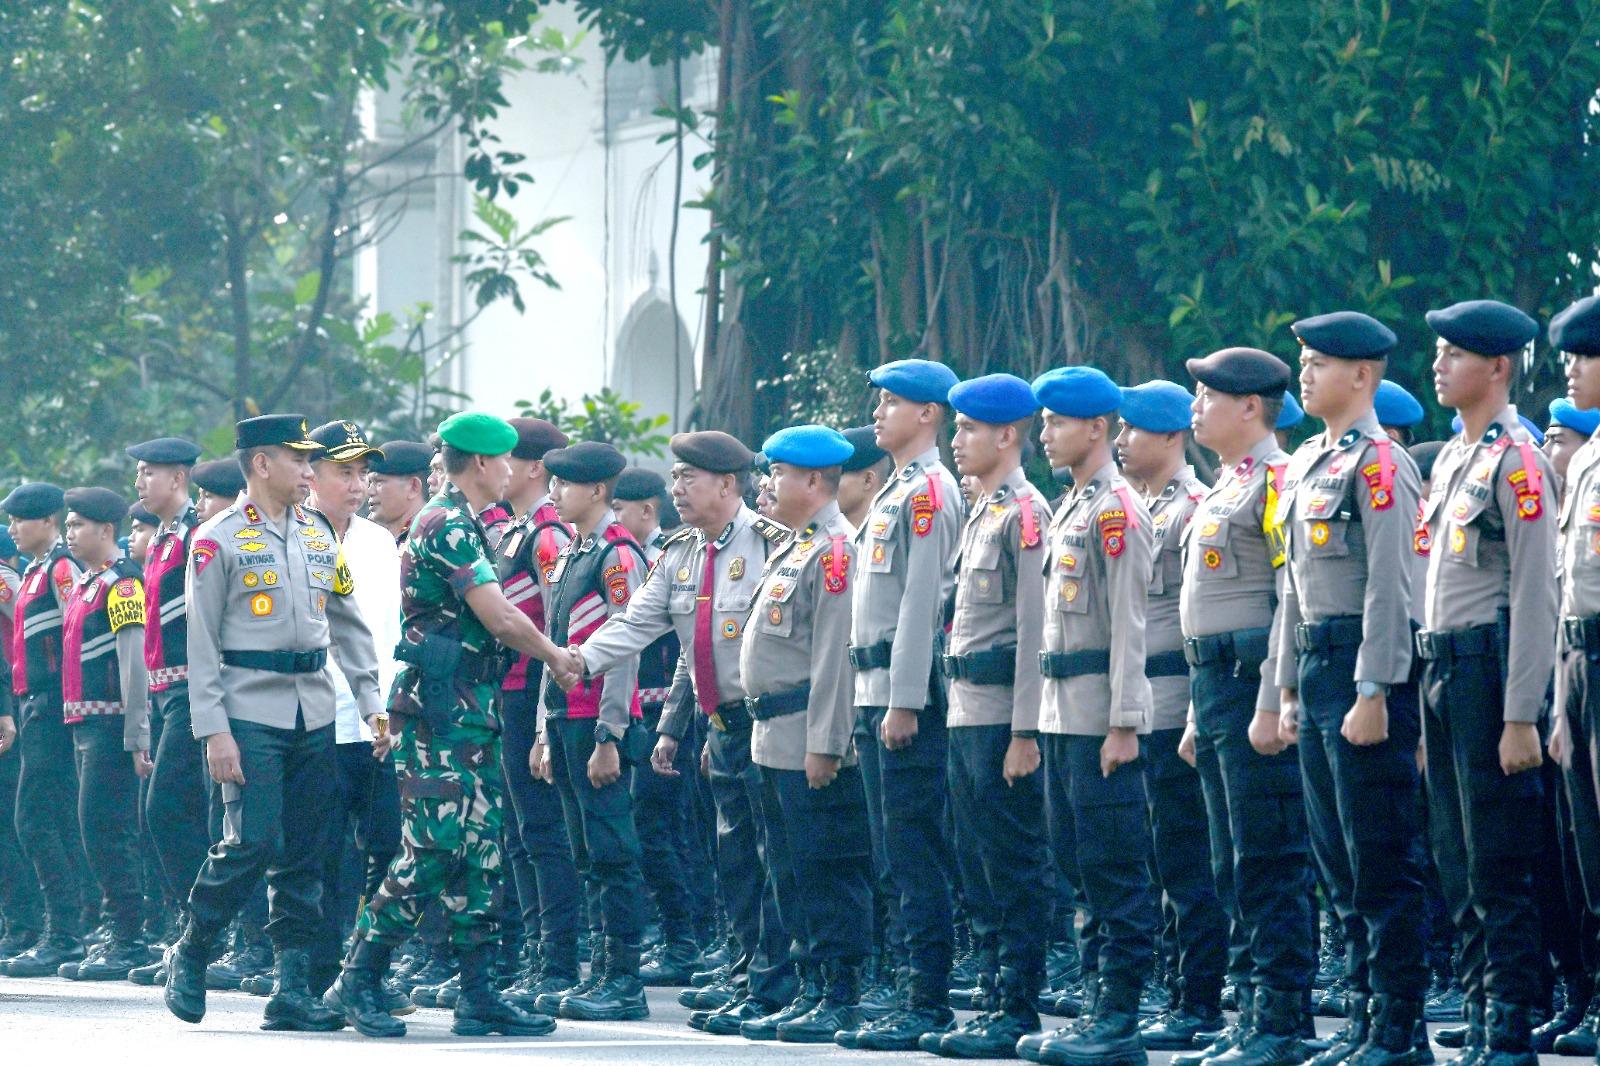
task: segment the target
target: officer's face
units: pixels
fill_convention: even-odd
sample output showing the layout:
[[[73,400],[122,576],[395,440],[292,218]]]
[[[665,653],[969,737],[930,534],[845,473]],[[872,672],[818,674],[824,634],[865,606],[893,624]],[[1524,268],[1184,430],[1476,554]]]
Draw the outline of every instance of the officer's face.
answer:
[[[1579,434],[1563,425],[1553,425],[1546,432],[1543,449],[1550,460],[1557,475],[1564,479],[1573,456],[1584,441]]]
[[[594,484],[584,484],[566,481],[560,478],[551,478],[549,489],[551,502],[560,518],[565,522],[572,524],[588,519],[604,503],[602,486]]]
[[[1439,402],[1442,406],[1459,409],[1471,407],[1491,397],[1497,387],[1503,387],[1509,379],[1510,359],[1504,356],[1486,357],[1459,348],[1439,337],[1433,364],[1435,390]]]
[[[1174,442],[1178,441],[1181,449],[1181,433],[1157,433],[1137,428],[1124,421],[1115,442],[1116,459],[1127,476],[1145,482],[1163,470],[1172,454]]]
[[[114,554],[116,538],[116,527],[111,524],[91,521],[75,512],[68,511],[65,524],[65,539],[69,551],[76,557],[98,561]]]
[[[158,515],[170,515],[179,510],[187,494],[187,480],[181,467],[163,464],[152,464],[139,460],[133,485],[143,507]]]
[[[992,473],[1002,458],[1002,433],[1009,428],[977,421],[959,413],[955,419],[956,429],[952,444],[953,455],[958,471],[962,474],[981,478]]]
[[[143,565],[146,559],[148,548],[156,527],[143,523],[132,523],[130,531],[128,553],[132,560]]]
[[[38,555],[46,551],[57,538],[58,532],[56,517],[52,516],[47,518],[33,519],[12,518],[8,528],[11,535],[21,552],[31,555]]]
[[[763,513],[793,528],[800,528],[817,512],[828,493],[820,471],[798,467],[782,462],[772,462],[770,475],[766,480],[765,494],[770,500],[771,510]]]
[[[252,473],[268,498],[259,502],[285,507],[300,503],[308,497],[312,483],[311,463],[307,451],[275,446],[256,453],[252,459]]]
[[[1600,356],[1582,356],[1565,353],[1565,366],[1568,398],[1582,411],[1600,407]]]
[[[730,494],[736,494],[733,475],[716,474],[679,462],[673,466],[671,490],[675,506],[686,523],[697,525],[714,520],[721,512]]]
[[[624,526],[641,543],[653,533],[658,523],[656,515],[656,500],[615,500],[612,505],[618,522]]]
[[[1066,416],[1046,410],[1040,440],[1045,455],[1052,468],[1061,469],[1079,466],[1087,459],[1097,439],[1097,427],[1103,433],[1104,419],[1085,419]]]
[[[880,390],[879,402],[873,413],[875,439],[878,446],[894,455],[915,441],[924,428],[933,424],[937,404],[917,403],[886,390]]]
[[[393,524],[405,519],[420,507],[423,485],[418,477],[407,475],[389,475],[373,473],[368,475],[367,490],[367,502],[372,519],[381,524]]]
[[[367,475],[368,459],[363,457],[343,462],[317,460],[312,465],[313,472],[312,485],[318,508],[334,518],[347,519],[358,512],[367,497]]]
[[[1364,361],[1333,358],[1314,349],[1304,348],[1300,358],[1301,404],[1307,413],[1320,418],[1335,416],[1348,409],[1363,390],[1368,375],[1363,373]]]
[[[1221,393],[1201,384],[1196,387],[1196,398],[1192,404],[1194,437],[1197,442],[1219,453],[1232,451],[1240,443],[1253,443],[1266,428],[1262,422],[1258,398]]]
[[[429,462],[429,472],[427,484],[430,497],[439,494],[447,478],[442,455],[436,452]]]
[[[203,522],[208,520],[232,504],[235,499],[201,490],[196,505],[196,514],[198,521]]]

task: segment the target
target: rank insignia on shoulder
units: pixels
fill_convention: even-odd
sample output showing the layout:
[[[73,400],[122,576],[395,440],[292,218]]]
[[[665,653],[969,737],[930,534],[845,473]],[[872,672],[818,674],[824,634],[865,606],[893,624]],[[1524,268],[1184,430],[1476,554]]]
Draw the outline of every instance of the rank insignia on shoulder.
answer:
[[[253,524],[259,524],[262,520],[260,513],[253,504],[246,504],[243,509],[243,512],[247,521]]]
[[[758,516],[752,524],[752,528],[760,535],[771,543],[776,544],[780,543],[790,535],[791,531],[785,526],[769,519],[764,516]]]
[[[689,538],[694,535],[695,528],[691,526],[685,525],[665,538],[662,542],[661,547],[665,548],[666,546]]]

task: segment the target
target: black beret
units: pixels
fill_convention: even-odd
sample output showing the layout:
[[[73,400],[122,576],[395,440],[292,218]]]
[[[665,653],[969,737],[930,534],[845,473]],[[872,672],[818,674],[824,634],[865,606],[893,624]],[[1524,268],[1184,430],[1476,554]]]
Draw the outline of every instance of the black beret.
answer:
[[[160,518],[156,516],[145,508],[141,503],[136,500],[129,507],[128,516],[132,522],[150,526],[159,527],[161,523]]]
[[[846,472],[857,472],[865,469],[888,457],[888,453],[876,443],[875,429],[871,426],[853,428],[842,431],[844,436],[854,447],[854,454],[843,462],[842,469]]]
[[[1430,327],[1441,337],[1454,346],[1482,356],[1493,357],[1514,353],[1526,346],[1538,334],[1538,326],[1534,319],[1519,309],[1494,300],[1472,300],[1458,303],[1444,309],[1428,311],[1425,317]]]
[[[1186,367],[1195,380],[1206,387],[1231,395],[1251,395],[1276,396],[1286,390],[1292,376],[1287,364],[1270,353],[1255,348],[1233,347],[1214,352],[1203,358],[1186,360]]]
[[[764,451],[757,451],[752,457],[752,469],[763,476],[770,475],[771,469],[771,461],[767,456]]]
[[[720,431],[700,431],[674,434],[668,442],[671,450],[682,463],[716,474],[743,473],[750,471],[754,457],[748,448],[731,435]]]
[[[378,455],[372,457],[368,465],[371,472],[385,475],[426,477],[434,450],[427,445],[411,441],[391,441],[383,444]]]
[[[136,460],[159,465],[192,465],[202,453],[202,449],[197,445],[185,439],[176,437],[164,437],[143,442],[126,448],[125,453]]]
[[[10,493],[0,503],[0,507],[14,518],[25,520],[47,518],[62,511],[64,507],[64,494],[62,489],[55,485],[47,483],[24,483]]]
[[[327,423],[310,432],[309,439],[321,446],[314,458],[336,462],[349,462],[364,456],[377,456],[381,458],[382,451],[368,443],[361,429],[353,422],[340,420]]]
[[[1293,324],[1290,328],[1302,345],[1332,357],[1350,359],[1384,359],[1398,344],[1396,336],[1387,326],[1360,312],[1341,311],[1304,319]]]
[[[77,487],[64,492],[65,510],[76,513],[85,519],[100,523],[119,523],[128,513],[128,503],[122,496],[112,490],[100,487]]]
[[[1408,448],[1408,452],[1416,463],[1422,480],[1431,480],[1435,461],[1444,447],[1444,442],[1436,441],[1425,441],[1413,445]]]
[[[1591,296],[1574,303],[1555,316],[1549,325],[1549,337],[1552,348],[1558,351],[1586,357],[1600,356],[1600,296]]]
[[[605,443],[586,441],[563,448],[552,449],[543,454],[545,469],[552,475],[568,482],[583,484],[599,483],[618,476],[627,466],[626,458],[614,447]]]
[[[243,470],[236,458],[228,457],[195,465],[190,480],[201,489],[213,495],[232,498],[236,496],[245,489],[245,479]]]
[[[614,499],[629,501],[640,501],[658,499],[667,494],[667,486],[664,478],[656,472],[637,467],[631,467],[624,470],[618,479],[613,495]]]
[[[518,441],[510,454],[516,458],[526,460],[540,460],[551,450],[568,447],[569,437],[548,420],[526,417],[508,419],[511,426],[517,431]]]
[[[308,438],[305,418],[298,414],[274,414],[255,417],[239,421],[236,425],[236,449],[241,450],[255,447],[272,446],[281,446],[303,451],[315,451],[320,449],[320,444]]]

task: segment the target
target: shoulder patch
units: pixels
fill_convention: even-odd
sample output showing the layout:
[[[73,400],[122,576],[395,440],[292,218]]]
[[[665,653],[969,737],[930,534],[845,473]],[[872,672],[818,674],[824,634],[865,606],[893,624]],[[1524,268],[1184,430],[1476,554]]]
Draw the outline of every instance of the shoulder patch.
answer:
[[[789,537],[792,531],[787,527],[764,516],[758,516],[752,524],[752,528],[760,535],[774,545],[781,543]],[[668,543],[672,542],[670,537]]]
[[[831,535],[830,540],[830,550],[823,555],[819,562],[823,575],[824,590],[830,594],[841,594],[847,590],[847,576],[849,568],[850,558],[845,549],[847,538],[842,535]]]
[[[144,626],[146,620],[144,594],[141,582],[134,577],[124,577],[116,582],[108,595],[107,612],[113,634],[128,625]]]
[[[928,491],[911,496],[912,532],[919,537],[928,536],[932,529],[933,515],[937,507],[934,494]],[[930,477],[929,481],[930,487],[935,483]]]
[[[220,545],[214,540],[207,538],[203,538],[194,541],[190,549],[190,558],[194,567],[195,574],[198,576],[215,557],[220,549]]]
[[[56,560],[51,567],[51,577],[63,597],[69,594],[74,582],[73,565],[69,558],[63,557]]]
[[[1126,531],[1128,523],[1127,511],[1121,508],[1102,511],[1098,517],[1098,521],[1103,550],[1107,556],[1113,557],[1120,556],[1126,548]]]
[[[1521,459],[1520,468],[1510,471],[1507,477],[1516,494],[1518,517],[1525,521],[1536,521],[1542,514],[1542,475],[1534,455],[1534,446],[1528,441],[1522,441],[1517,444]]]

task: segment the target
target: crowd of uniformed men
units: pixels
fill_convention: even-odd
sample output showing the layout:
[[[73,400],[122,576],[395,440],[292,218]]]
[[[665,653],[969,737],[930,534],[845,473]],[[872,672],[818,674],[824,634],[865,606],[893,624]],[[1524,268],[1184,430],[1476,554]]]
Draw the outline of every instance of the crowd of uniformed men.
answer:
[[[645,985],[681,985],[693,1027],[730,1036],[1086,1066],[1138,1066],[1152,1049],[1180,1050],[1179,1066],[1412,1066],[1434,1060],[1424,1020],[1462,1019],[1437,1035],[1461,1066],[1529,1066],[1539,1051],[1593,1056],[1600,1022],[1600,816],[1595,775],[1600,702],[1589,681],[1600,651],[1600,296],[1575,303],[1548,325],[1570,387],[1542,434],[1510,404],[1514,375],[1539,326],[1515,307],[1477,300],[1430,312],[1436,399],[1460,417],[1448,442],[1412,442],[1423,407],[1384,374],[1396,335],[1368,315],[1340,311],[1297,322],[1299,405],[1290,364],[1263,350],[1230,347],[1186,363],[1192,380],[1122,387],[1085,365],[961,381],[941,363],[911,359],[878,366],[871,427],[792,426],[767,438],[760,457],[719,431],[674,435],[670,484],[602,442],[571,442],[549,422],[458,413],[428,442],[369,443],[355,423],[270,414],[237,424],[237,457],[198,464],[201,448],[171,436],[130,446],[136,505],[112,490],[27,483],[10,492],[0,604],[12,621],[10,694],[0,712],[0,830],[0,973],[158,984],[177,1017],[200,1023],[210,988],[267,995],[264,1028],[401,1035],[415,1005],[453,1007],[455,1033],[543,1035],[556,1021],[646,1018]],[[1290,456],[1280,434],[1306,414],[1323,425]],[[1035,439],[1059,486],[1028,481]],[[1195,444],[1220,462],[1212,485],[1197,477]],[[1316,1013],[1345,1015],[1345,1028],[1318,1040]]]

